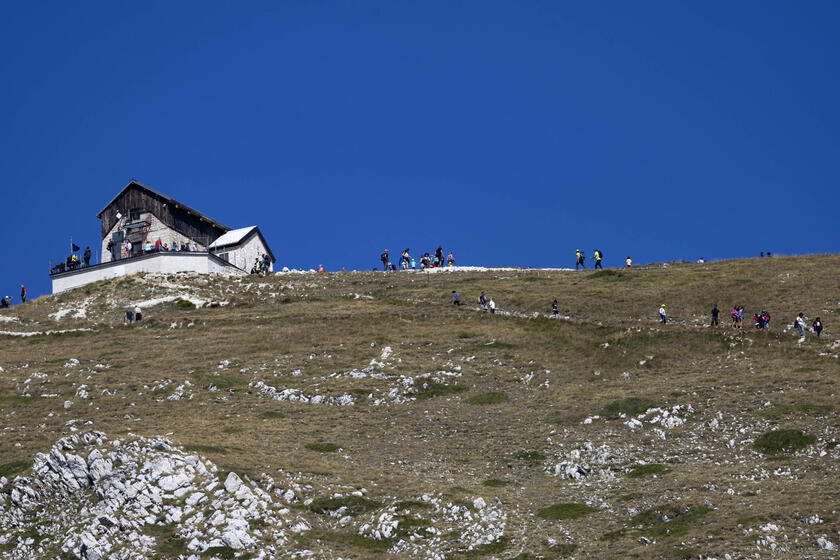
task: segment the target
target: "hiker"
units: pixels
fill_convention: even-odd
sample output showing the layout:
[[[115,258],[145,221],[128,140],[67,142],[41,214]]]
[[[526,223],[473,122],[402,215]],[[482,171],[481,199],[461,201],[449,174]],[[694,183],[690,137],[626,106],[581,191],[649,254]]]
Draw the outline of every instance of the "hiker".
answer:
[[[762,311],[760,314],[761,322],[763,330],[764,329],[769,329],[771,316],[766,311]]]
[[[632,266],[632,261],[629,255],[626,259],[626,267],[629,268]]]
[[[576,269],[577,271],[580,265],[584,270],[585,268],[585,256],[583,252],[579,249],[576,252]]]
[[[319,274],[323,274],[325,272],[324,268],[322,264],[319,264],[318,272]]]
[[[823,326],[819,317],[817,317],[814,321],[812,326],[814,331],[818,337],[820,337],[823,327]]]
[[[1,299],[0,300],[0,308],[8,308],[9,306],[7,299],[8,298],[3,298]]]
[[[134,318],[136,322],[138,322],[142,320],[142,311],[140,307],[139,306],[135,306],[134,311]]]
[[[705,259],[702,257],[700,257],[697,262],[697,263],[701,264],[705,263]]]
[[[739,305],[738,310],[738,324],[739,328],[743,328],[743,319],[744,307]]]
[[[602,253],[599,249],[594,251],[594,256],[591,258],[595,260],[595,264],[594,268],[597,269],[602,269]]]
[[[84,265],[86,267],[90,266],[91,255],[91,251],[89,246],[86,246],[86,248],[83,255]]]
[[[558,302],[556,298],[553,300],[552,307],[552,312],[554,316],[557,316],[559,312],[558,309]]]
[[[753,319],[754,321],[754,325],[756,329],[760,329],[763,328],[762,321],[757,312],[754,315]]]
[[[24,303],[26,302],[26,296],[27,294],[26,289],[23,284],[22,286],[21,284],[21,302]]]
[[[435,253],[435,257],[437,262],[437,267],[443,267],[444,263],[444,252],[441,245],[440,244]]]
[[[455,263],[455,259],[452,251],[449,251],[447,255],[447,263],[448,267],[453,267]]]
[[[460,295],[456,292],[458,291],[453,290],[452,292],[453,298],[453,304],[457,306],[460,306],[461,302]]]
[[[412,260],[409,253],[410,249],[406,248],[401,255],[401,261],[400,265],[403,270],[408,270],[409,262]]]
[[[666,312],[664,303],[660,307],[658,313],[659,311],[660,319],[662,324],[666,324],[667,322]]]
[[[799,336],[804,338],[805,334],[805,322],[803,313],[799,313],[794,322],[795,327]]]
[[[132,250],[133,244],[129,241],[128,240],[125,244],[125,248],[127,256],[127,257],[131,257],[132,255]]]
[[[712,311],[711,310],[712,317],[710,326],[719,326],[719,310],[717,304],[714,304]]]
[[[478,299],[481,310],[486,311],[487,309],[487,300],[483,291],[482,291]]]
[[[417,264],[414,258],[412,257],[410,262],[410,266],[412,270],[416,270]]]
[[[383,270],[388,272],[389,252],[387,249],[381,254],[380,259],[383,264]]]
[[[496,306],[495,302],[493,298],[492,297],[489,301],[489,306],[490,312],[491,314],[495,314],[496,310]]]
[[[131,325],[133,318],[133,313],[131,310],[127,310],[125,316],[125,321],[127,325]]]
[[[763,258],[764,258],[765,254],[762,250],[760,253],[760,257]]]

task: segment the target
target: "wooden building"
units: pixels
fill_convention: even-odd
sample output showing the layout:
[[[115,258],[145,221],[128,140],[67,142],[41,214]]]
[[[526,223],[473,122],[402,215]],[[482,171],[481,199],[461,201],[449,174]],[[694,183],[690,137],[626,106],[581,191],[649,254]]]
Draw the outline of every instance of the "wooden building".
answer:
[[[101,221],[102,251],[102,263],[122,259],[149,252],[149,248],[162,249],[189,250],[193,252],[206,252],[210,244],[230,230],[230,228],[183,204],[133,179],[97,214]],[[130,251],[126,251],[126,242],[130,242]]]

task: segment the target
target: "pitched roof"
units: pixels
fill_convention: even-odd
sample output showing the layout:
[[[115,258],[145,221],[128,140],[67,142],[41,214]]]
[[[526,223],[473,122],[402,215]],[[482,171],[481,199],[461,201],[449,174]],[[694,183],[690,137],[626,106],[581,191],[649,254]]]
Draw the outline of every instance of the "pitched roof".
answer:
[[[250,227],[241,228],[228,231],[210,244],[210,248],[213,249],[226,246],[238,244],[254,230],[258,226],[248,226]]]
[[[119,193],[109,201],[97,215],[100,219],[102,215],[127,189],[134,187],[138,188],[163,199],[168,203],[202,220],[207,222],[224,231],[229,231],[230,228],[218,222],[182,203],[148,186],[143,184],[136,180],[132,179]]]
[[[249,239],[252,235],[258,235],[262,241],[269,256],[273,262],[277,262],[266,240],[257,226],[248,226],[250,227],[241,228],[234,230],[230,230],[211,243],[209,247],[210,250],[218,250],[238,245],[243,243]]]

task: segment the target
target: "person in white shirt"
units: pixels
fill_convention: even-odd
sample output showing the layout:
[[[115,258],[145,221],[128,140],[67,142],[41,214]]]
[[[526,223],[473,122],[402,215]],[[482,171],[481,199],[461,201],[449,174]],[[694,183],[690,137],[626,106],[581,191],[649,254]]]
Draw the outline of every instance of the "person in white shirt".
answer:
[[[805,322],[803,313],[798,313],[800,314],[796,317],[794,325],[800,337],[805,337]]]
[[[659,313],[661,321],[663,324],[667,323],[667,319],[666,312],[664,304],[662,304],[659,309]]]
[[[495,302],[493,298],[492,297],[489,301],[489,305],[490,313],[493,314],[494,314],[496,310],[496,306]]]
[[[138,322],[142,320],[142,311],[140,307],[139,306],[135,306],[134,311],[135,321],[137,321]]]

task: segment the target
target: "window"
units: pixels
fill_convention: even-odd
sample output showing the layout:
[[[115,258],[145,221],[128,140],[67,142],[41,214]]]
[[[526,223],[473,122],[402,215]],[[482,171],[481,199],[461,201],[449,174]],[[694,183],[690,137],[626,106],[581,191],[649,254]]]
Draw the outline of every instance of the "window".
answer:
[[[130,210],[130,220],[131,222],[135,222],[140,220],[140,215],[145,212],[144,210],[137,208]]]
[[[221,259],[227,262],[229,262],[229,253],[222,253],[218,255]]]

